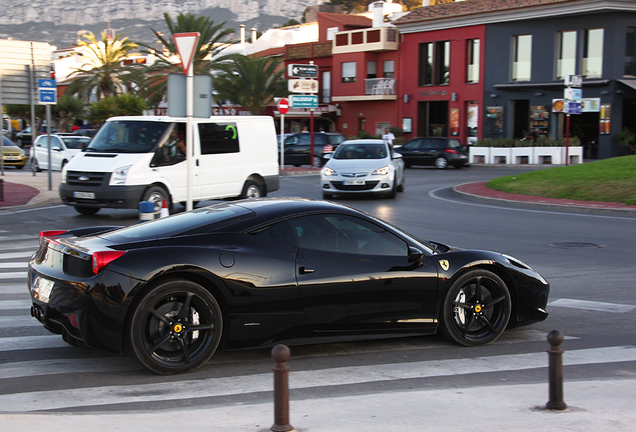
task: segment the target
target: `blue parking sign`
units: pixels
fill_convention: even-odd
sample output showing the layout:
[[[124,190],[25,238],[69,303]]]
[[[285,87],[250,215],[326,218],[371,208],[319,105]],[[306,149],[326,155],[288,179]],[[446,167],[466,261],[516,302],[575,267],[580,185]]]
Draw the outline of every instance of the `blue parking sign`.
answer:
[[[38,103],[42,105],[52,104],[56,104],[56,89],[51,90],[47,89],[39,88],[38,91]]]

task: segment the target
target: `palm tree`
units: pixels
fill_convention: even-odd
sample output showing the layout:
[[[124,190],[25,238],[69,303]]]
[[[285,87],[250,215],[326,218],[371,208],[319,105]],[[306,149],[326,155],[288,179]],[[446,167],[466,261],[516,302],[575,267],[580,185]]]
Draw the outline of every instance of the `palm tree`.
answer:
[[[92,124],[101,124],[111,117],[116,116],[137,116],[142,115],[143,111],[147,108],[145,100],[138,96],[128,93],[115,96],[111,96],[103,99],[97,102],[92,103],[89,109],[89,116]]]
[[[268,105],[272,104],[275,97],[280,97],[288,95],[287,82],[284,78],[284,70],[281,66],[281,60],[277,58],[265,57],[252,57],[240,55],[234,55],[229,62],[225,62],[218,66],[220,71],[213,79],[213,86],[217,100],[228,100],[249,110],[255,115],[262,114]]]
[[[83,101],[89,101],[91,93],[95,91],[98,99],[116,95],[132,88],[131,73],[135,68],[134,66],[121,66],[123,62],[138,45],[119,34],[112,39],[108,36],[107,32],[101,32],[101,40],[98,41],[93,33],[82,35],[86,40],[80,41],[79,45],[85,49],[83,55],[87,61],[78,69],[69,75],[77,77],[66,90],[73,94],[77,94]]]
[[[175,61],[178,55],[177,49],[173,37],[176,33],[199,32],[200,36],[193,57],[193,70],[195,74],[210,74],[215,68],[217,62],[223,60],[217,56],[231,44],[222,40],[233,33],[234,29],[224,29],[226,21],[216,24],[210,17],[196,16],[190,13],[180,13],[176,18],[176,22],[165,12],[164,17],[170,33],[170,37],[166,38],[160,32],[151,28],[157,39],[165,48],[165,52],[155,51],[152,47],[140,43],[150,53],[154,53],[157,57],[155,64],[147,68],[147,79],[145,83],[146,96],[150,106],[157,106],[167,92],[167,75],[171,73],[182,73],[181,64]]]

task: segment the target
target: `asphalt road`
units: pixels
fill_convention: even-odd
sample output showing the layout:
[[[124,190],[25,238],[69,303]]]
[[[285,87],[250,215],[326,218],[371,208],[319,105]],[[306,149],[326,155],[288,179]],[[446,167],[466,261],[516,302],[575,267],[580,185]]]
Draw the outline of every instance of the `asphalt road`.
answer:
[[[293,346],[289,363],[293,371],[311,373],[322,370],[321,376],[293,391],[298,399],[427,388],[446,389],[498,384],[546,382],[546,369],[517,365],[518,356],[545,355],[547,332],[556,328],[565,334],[564,350],[587,352],[600,349],[609,360],[621,347],[636,345],[636,301],[633,295],[636,285],[636,268],[633,264],[636,218],[518,208],[473,202],[452,195],[451,186],[526,171],[522,169],[476,168],[439,170],[424,168],[407,170],[407,189],[394,200],[371,197],[342,197],[336,201],[367,211],[418,236],[461,247],[495,250],[513,255],[533,267],[551,282],[550,317],[544,322],[507,332],[495,344],[474,348],[459,347],[437,336]],[[247,403],[271,399],[271,394],[254,384],[256,378],[271,371],[270,348],[216,353],[210,362],[196,372],[184,376],[162,377],[153,375],[129,359],[67,346],[58,336],[50,335],[28,313],[29,298],[26,287],[26,265],[29,253],[35,249],[39,230],[93,225],[132,224],[138,221],[137,211],[104,210],[92,217],[82,216],[64,205],[2,213],[0,217],[0,388],[0,411],[21,412],[41,411],[52,412],[124,411]],[[568,379],[619,379],[636,375],[636,361],[585,361],[565,368]],[[426,361],[436,361],[453,371],[439,376],[409,375],[409,379],[367,379],[370,374],[383,368],[410,367]],[[318,176],[291,176],[282,178],[281,189],[271,196],[321,198]],[[233,389],[221,394],[205,388],[187,398],[176,396],[201,380],[210,380],[211,386],[218,382]],[[477,371],[467,367],[476,356],[507,363],[508,368]],[[347,367],[358,379],[343,383],[328,371]]]

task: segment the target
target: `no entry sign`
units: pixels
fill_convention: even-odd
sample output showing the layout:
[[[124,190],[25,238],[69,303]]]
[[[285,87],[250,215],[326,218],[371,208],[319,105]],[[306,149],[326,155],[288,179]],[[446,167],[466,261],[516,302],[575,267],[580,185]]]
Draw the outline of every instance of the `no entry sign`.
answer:
[[[277,107],[279,112],[283,115],[287,113],[289,109],[289,104],[287,99],[285,98],[281,98],[278,102]]]

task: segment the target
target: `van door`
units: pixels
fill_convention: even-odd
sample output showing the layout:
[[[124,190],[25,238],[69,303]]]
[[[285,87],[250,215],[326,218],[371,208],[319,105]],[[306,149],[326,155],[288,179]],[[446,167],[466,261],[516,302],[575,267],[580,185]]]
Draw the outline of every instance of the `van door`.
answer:
[[[241,160],[239,133],[239,127],[237,122],[199,122],[197,126],[198,140],[194,139],[198,147],[195,152],[194,171],[195,175],[193,193],[193,199],[199,200],[211,198],[218,198],[238,196],[241,192],[245,180]]]

